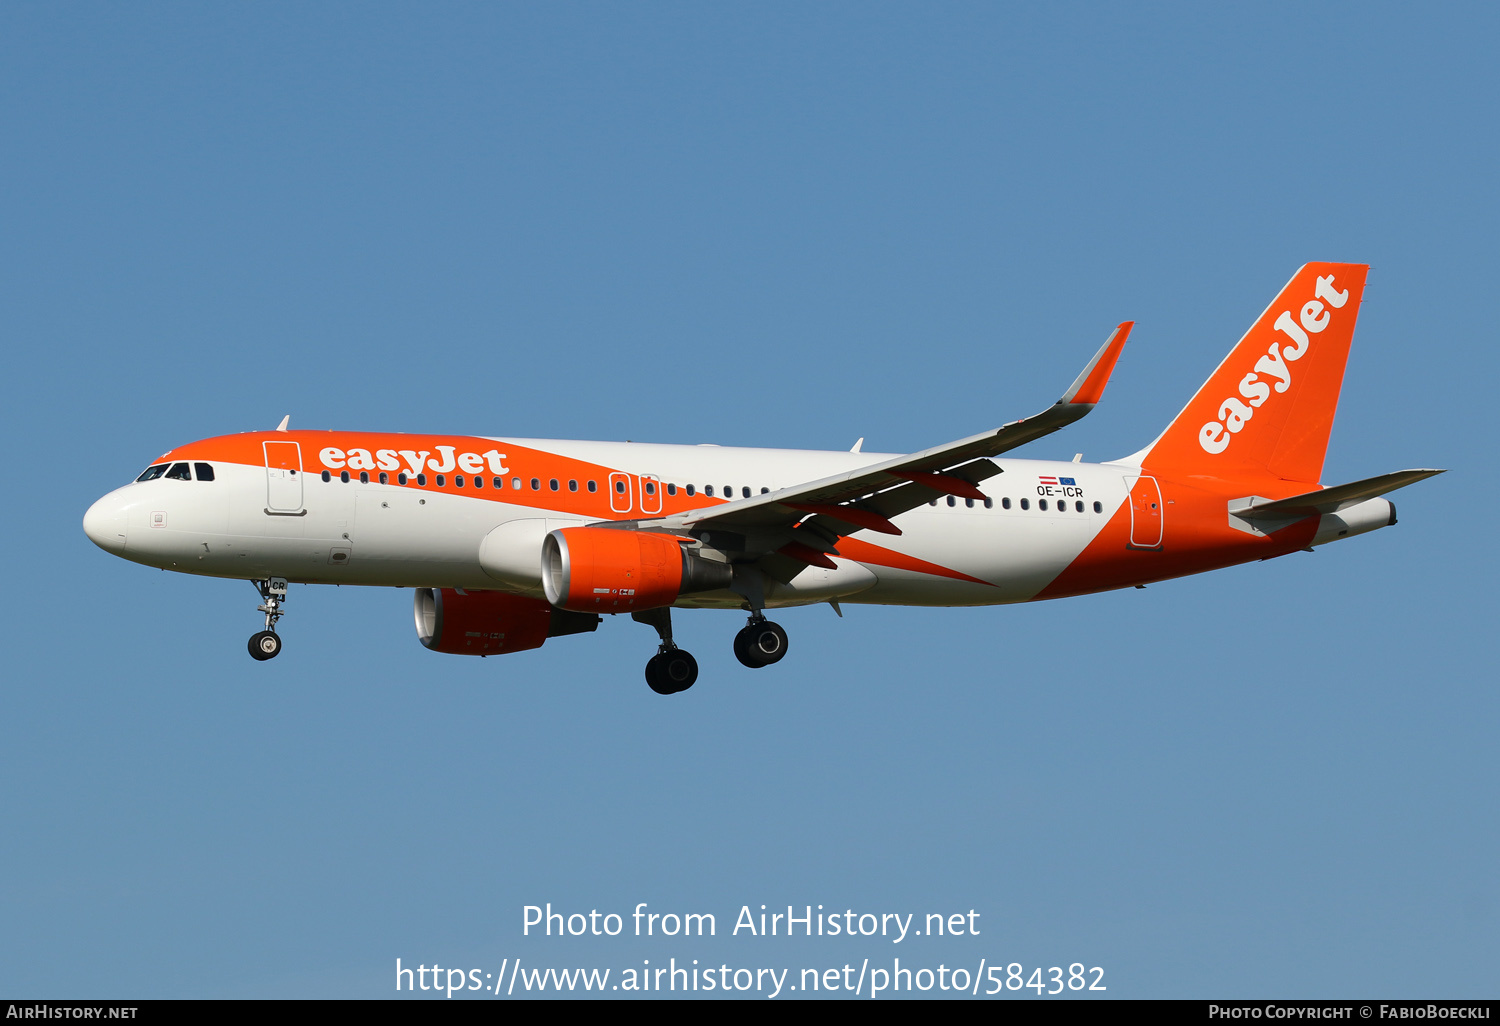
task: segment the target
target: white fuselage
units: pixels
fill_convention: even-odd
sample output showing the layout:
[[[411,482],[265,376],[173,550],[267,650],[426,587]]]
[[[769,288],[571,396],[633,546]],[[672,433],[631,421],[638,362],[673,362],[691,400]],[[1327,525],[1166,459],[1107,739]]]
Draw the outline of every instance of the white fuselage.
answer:
[[[305,583],[513,590],[540,594],[539,572],[536,584],[488,572],[479,557],[486,538],[496,529],[519,520],[535,524],[537,543],[546,530],[598,521],[571,509],[566,482],[554,493],[547,477],[534,492],[527,477],[513,491],[510,476],[501,476],[501,486],[461,492],[328,476],[311,470],[288,478],[259,466],[215,461],[213,481],[164,479],[132,483],[107,495],[91,510],[85,527],[99,544],[135,562],[188,573],[247,579],[278,577]],[[1076,558],[1127,499],[1132,468],[1117,465],[998,459],[1002,473],[983,484],[991,503],[945,497],[894,518],[900,537],[861,532],[855,536],[899,557],[872,562],[837,555],[835,570],[809,566],[788,585],[771,585],[768,607],[838,599],[853,602],[928,605],[981,605],[1030,600]],[[655,481],[702,496],[705,503],[778,489],[885,461],[889,454],[496,438],[497,448],[520,446],[615,469],[628,487],[610,507],[618,519],[650,513],[643,482]],[[679,606],[739,606],[744,599],[730,591],[683,596]],[[918,568],[927,564],[957,572],[955,577]],[[1072,478],[1073,486],[1039,483],[1049,478]]]

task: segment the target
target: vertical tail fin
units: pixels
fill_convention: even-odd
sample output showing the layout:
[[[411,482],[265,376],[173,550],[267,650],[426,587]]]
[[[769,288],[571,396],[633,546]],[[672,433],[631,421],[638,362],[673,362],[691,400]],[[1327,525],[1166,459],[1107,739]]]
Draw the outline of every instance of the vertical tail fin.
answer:
[[[1318,483],[1368,269],[1367,264],[1309,263],[1300,269],[1161,436],[1139,455],[1141,463],[1161,472],[1173,471],[1225,477],[1270,475],[1281,479]]]

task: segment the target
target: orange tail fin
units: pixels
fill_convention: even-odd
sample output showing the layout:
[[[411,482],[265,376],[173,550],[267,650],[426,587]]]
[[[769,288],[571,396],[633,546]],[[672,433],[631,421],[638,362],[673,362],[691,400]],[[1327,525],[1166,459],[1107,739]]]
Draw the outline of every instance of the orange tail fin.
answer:
[[[1360,264],[1308,263],[1299,270],[1163,434],[1139,455],[1141,464],[1158,471],[1230,477],[1267,475],[1300,482],[1319,482],[1368,269]]]

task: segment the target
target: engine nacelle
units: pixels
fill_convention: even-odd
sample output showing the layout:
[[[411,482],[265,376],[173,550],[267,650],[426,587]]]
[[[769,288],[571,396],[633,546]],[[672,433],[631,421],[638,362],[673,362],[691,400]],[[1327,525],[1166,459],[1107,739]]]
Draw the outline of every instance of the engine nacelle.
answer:
[[[731,566],[694,555],[676,537],[632,530],[582,527],[550,531],[543,544],[542,576],[545,593],[551,605],[567,610],[619,613],[669,606],[682,594],[728,588],[733,576]]]
[[[414,606],[416,629],[420,642],[429,649],[445,653],[485,656],[540,648],[548,637],[595,631],[600,621],[598,616],[553,608],[542,600],[504,592],[422,588],[416,591]]]

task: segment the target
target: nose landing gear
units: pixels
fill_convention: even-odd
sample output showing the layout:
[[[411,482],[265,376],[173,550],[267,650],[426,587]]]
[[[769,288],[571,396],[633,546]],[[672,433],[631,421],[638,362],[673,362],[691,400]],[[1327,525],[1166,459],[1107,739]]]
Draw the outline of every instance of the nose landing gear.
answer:
[[[670,607],[631,613],[633,619],[656,629],[660,638],[659,651],[646,664],[645,675],[648,685],[657,694],[668,695],[685,691],[695,683],[698,675],[698,666],[694,657],[686,651],[678,648],[673,641],[670,617]]]
[[[255,634],[249,639],[248,647],[250,656],[260,662],[274,657],[281,651],[282,643],[278,635],[271,631],[263,631]]]
[[[760,668],[777,662],[785,656],[788,640],[786,632],[777,624],[765,619],[758,610],[751,617],[747,625],[736,635],[733,645],[734,654],[743,665],[753,668]]]
[[[249,654],[258,661],[269,660],[279,654],[283,645],[276,631],[276,623],[285,613],[284,606],[286,601],[287,581],[282,578],[271,578],[266,580],[252,581],[262,598],[262,603],[256,610],[265,613],[265,630],[257,633],[250,638],[248,644]]]

